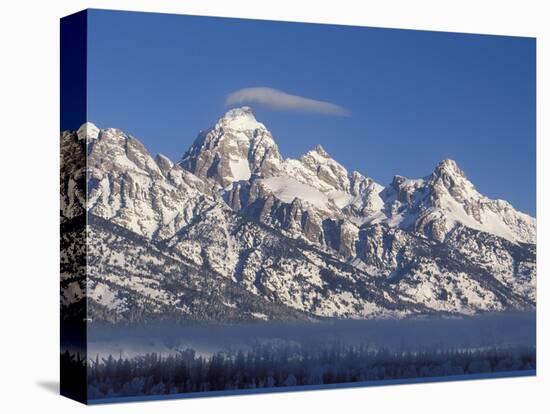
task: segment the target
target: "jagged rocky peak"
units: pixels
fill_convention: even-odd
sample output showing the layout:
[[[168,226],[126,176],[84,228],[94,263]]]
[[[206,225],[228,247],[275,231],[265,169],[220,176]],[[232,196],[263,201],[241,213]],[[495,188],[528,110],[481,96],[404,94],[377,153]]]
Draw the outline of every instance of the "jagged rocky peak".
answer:
[[[482,222],[482,218],[479,214],[479,209],[472,206],[484,204],[488,202],[497,204],[497,200],[491,200],[479,193],[472,182],[468,179],[465,173],[454,160],[449,159],[445,159],[438,164],[431,175],[425,179],[426,183],[430,188],[432,193],[432,200],[435,206],[439,207],[446,204],[445,198],[449,198],[462,205],[468,214],[472,215],[477,221]]]
[[[211,318],[212,314],[201,309],[219,309],[220,303],[228,304],[222,313],[233,312],[239,294],[246,294],[246,308],[259,301],[266,304],[260,314],[276,321],[282,315],[272,310],[280,306],[314,317],[396,317],[442,311],[461,314],[533,307],[535,302],[536,263],[535,258],[535,219],[514,210],[506,201],[488,199],[476,191],[453,160],[441,161],[432,173],[418,180],[398,176],[385,188],[357,172],[349,173],[319,145],[300,158],[282,160],[270,132],[257,121],[248,107],[230,110],[208,130],[201,133],[178,166],[161,154],[153,159],[138,140],[118,129],[99,129],[90,125],[62,134],[62,156],[69,157],[62,165],[62,220],[69,220],[88,210],[92,231],[97,232],[89,251],[94,285],[90,286],[90,302],[106,306],[124,302],[129,315],[140,314],[140,306],[158,306],[159,312],[175,312],[185,317],[192,307],[180,306],[181,291],[212,291],[215,305],[203,296],[188,299],[202,310],[198,318]],[[113,291],[111,303],[102,292],[107,288]],[[122,245],[128,257],[118,259]],[[151,288],[151,279],[161,283]],[[85,164],[87,168],[66,168]]]
[[[94,124],[90,122],[85,122],[85,123],[81,125],[77,132],[77,135],[80,140],[85,140],[89,142],[98,139],[100,133],[100,129]]]
[[[475,189],[474,185],[468,180],[464,172],[453,159],[445,159],[438,163],[433,172],[428,176],[417,179],[412,179],[399,175],[395,175],[390,186],[397,194],[397,199],[402,202],[411,203],[413,194],[415,194],[415,201],[421,202],[425,199],[437,205],[438,199],[449,195],[461,202],[468,198],[476,196],[480,196]],[[419,190],[422,190],[420,195]]]
[[[493,200],[479,193],[463,171],[454,160],[446,159],[437,165],[431,175],[418,179],[410,179],[400,176],[395,176],[389,189],[385,190],[385,208],[388,224],[415,231],[440,241],[444,239],[450,231],[458,226],[462,226],[495,235],[515,243],[519,242],[534,243],[536,231],[535,219],[517,211],[508,203],[502,200]]]
[[[306,153],[300,158],[303,162],[307,164],[311,164],[317,166],[329,163],[340,165],[336,161],[332,159],[329,153],[319,144],[311,150]]]
[[[98,138],[92,141],[88,140],[88,167],[97,169],[104,172],[112,171],[129,173],[134,172],[158,178],[162,176],[160,168],[143,144],[137,139],[116,128],[106,128],[99,131]]]
[[[343,175],[348,176],[348,172],[343,166],[333,159],[327,151],[320,145],[316,145],[313,149],[309,151],[300,157],[300,160],[305,166],[314,171],[318,171],[325,170],[329,169],[338,175]]]
[[[212,179],[224,188],[235,182],[249,180],[252,175],[265,176],[271,176],[277,173],[279,165],[282,161],[278,148],[271,134],[263,124],[257,121],[250,107],[242,107],[229,110],[213,127],[206,131],[201,132],[190,148],[184,155],[179,165],[200,177]]]
[[[350,177],[350,194],[354,196],[364,196],[368,194],[375,193],[374,195],[378,196],[379,194],[384,188],[383,186],[377,183],[371,178],[363,175],[357,171],[353,171]]]
[[[328,159],[330,159],[331,158],[327,151],[319,144],[317,144],[314,148],[314,149],[309,152],[314,153],[321,157]]]
[[[70,134],[63,133],[62,158],[62,166],[86,165],[78,171],[62,171],[64,191],[61,202],[62,217],[69,218],[82,213],[84,207],[92,215],[121,226],[142,236],[162,239],[171,236],[190,220],[194,213],[208,205],[215,204],[215,195],[211,190],[210,185],[189,172],[177,167],[165,156],[159,154],[154,160],[143,144],[137,139],[116,128],[99,129],[89,122]],[[74,162],[75,155],[82,159]]]
[[[399,190],[402,185],[407,181],[407,178],[403,176],[399,175],[394,175],[391,185],[394,189]]]
[[[414,195],[420,195],[429,196],[429,190],[418,192],[419,188],[426,188],[426,179],[412,179],[399,175],[395,175],[389,187],[385,190],[385,194],[387,201],[392,202],[394,198],[399,202],[411,206],[416,201],[421,201]],[[395,208],[395,203],[393,207]]]
[[[380,213],[383,208],[384,204],[382,197],[381,197],[384,187],[374,181],[372,178],[363,176],[360,172],[354,171],[350,177],[350,188],[349,192],[351,196],[349,203],[344,209],[353,221],[359,224],[376,214]]]
[[[333,159],[325,149],[321,145],[317,145],[315,148],[309,151],[297,160],[287,160],[285,164],[285,169],[289,175],[297,177],[300,181],[313,186],[325,192],[330,190],[349,191],[350,185],[347,169]],[[309,171],[301,171],[300,165],[304,167]]]
[[[251,107],[245,106],[242,107],[236,108],[231,109],[225,113],[225,115],[220,119],[218,123],[228,128],[241,131],[247,131],[259,129],[266,129],[265,125],[257,121]]]
[[[464,171],[460,168],[455,160],[449,159],[445,159],[439,162],[434,171],[434,174],[441,176],[444,175],[465,177]]]
[[[452,195],[459,199],[469,195],[468,192],[475,192],[475,187],[468,179],[464,172],[453,159],[445,159],[438,164],[431,175],[428,179],[438,191],[438,186],[443,186],[452,193]]]

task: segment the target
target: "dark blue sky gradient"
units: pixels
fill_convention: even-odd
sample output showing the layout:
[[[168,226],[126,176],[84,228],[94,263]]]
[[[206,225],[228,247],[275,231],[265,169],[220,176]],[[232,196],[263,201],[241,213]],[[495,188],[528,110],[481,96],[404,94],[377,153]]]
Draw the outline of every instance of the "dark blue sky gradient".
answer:
[[[252,105],[258,119],[271,130],[284,157],[297,157],[319,143],[337,160],[350,170],[357,170],[385,185],[397,174],[415,178],[429,174],[441,159],[454,158],[481,192],[493,198],[504,198],[524,212],[535,215],[536,84],[535,61],[536,39],[526,38],[292,23],[92,10],[89,15],[88,34],[88,119],[102,128],[118,127],[140,139],[154,155],[160,151],[175,160],[180,158],[200,130],[209,128],[225,111],[224,102],[227,95],[240,88],[262,86],[341,105],[351,112],[351,117],[331,117],[323,115],[272,111]]]

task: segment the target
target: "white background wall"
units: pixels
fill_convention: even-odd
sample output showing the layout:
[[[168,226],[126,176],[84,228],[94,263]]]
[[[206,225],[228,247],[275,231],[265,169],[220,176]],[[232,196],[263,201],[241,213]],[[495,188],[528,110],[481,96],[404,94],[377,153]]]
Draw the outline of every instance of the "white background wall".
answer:
[[[452,383],[363,388],[343,390],[139,403],[88,408],[89,412],[176,413],[188,412],[337,413],[373,412],[442,413],[529,413],[548,412],[550,387],[548,363],[548,282],[548,201],[549,185],[548,120],[549,84],[550,14],[544,7],[546,1],[453,1],[402,0],[374,3],[358,0],[318,1],[170,0],[105,0],[101,1],[59,0],[46,1],[6,0],[0,4],[0,280],[0,410],[5,413],[26,412],[80,412],[85,407],[56,395],[58,372],[58,124],[59,17],[88,7],[316,22],[498,34],[537,36],[538,70],[538,223],[539,229],[538,340],[539,358],[537,378],[488,380]]]

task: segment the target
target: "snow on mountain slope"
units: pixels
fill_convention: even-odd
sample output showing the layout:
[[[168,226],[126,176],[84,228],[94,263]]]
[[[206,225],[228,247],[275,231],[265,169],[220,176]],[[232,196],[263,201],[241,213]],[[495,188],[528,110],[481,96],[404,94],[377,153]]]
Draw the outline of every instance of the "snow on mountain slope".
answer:
[[[351,185],[347,170],[333,159],[322,147],[318,146],[298,159],[287,159],[283,161],[273,137],[263,124],[257,121],[249,107],[231,109],[209,130],[200,134],[189,150],[185,154],[179,164],[184,168],[203,178],[210,178],[219,183],[221,187],[230,189],[232,183],[256,178],[273,180],[263,182],[273,184],[277,190],[281,190],[281,186],[289,188],[300,188],[307,194],[317,194],[313,203],[316,207],[326,208],[326,200],[319,203],[319,192],[323,194],[322,199],[331,200],[335,207],[339,209],[346,207],[353,200],[356,204],[362,199],[356,186],[356,194],[350,194]],[[288,200],[292,192],[276,191],[284,200]],[[299,187],[296,181],[305,185]],[[285,185],[285,181],[293,184]]]
[[[77,131],[77,136],[79,140],[82,140],[88,142],[98,139],[100,132],[99,128],[91,122],[87,122],[80,126],[80,127]]]
[[[463,313],[475,308],[497,310],[506,307],[505,296],[494,297],[469,276],[446,271],[429,254],[421,268],[413,267],[402,249],[390,258],[386,245],[394,237],[392,228],[398,228],[437,242],[444,242],[447,235],[464,233],[468,228],[483,232],[470,235],[487,252],[481,255],[472,248],[462,250],[462,260],[471,261],[474,266],[482,266],[500,282],[513,285],[533,300],[532,285],[535,275],[533,256],[516,263],[513,244],[520,242],[534,243],[535,220],[514,210],[509,204],[500,200],[491,200],[478,193],[453,160],[442,161],[430,176],[415,180],[396,176],[391,185],[385,188],[357,172],[350,174],[319,145],[299,159],[287,159],[269,171],[269,175],[258,174],[245,183],[239,183],[226,188],[226,201],[236,211],[282,231],[288,236],[304,240],[343,258],[361,269],[367,269],[372,274],[383,274],[391,280],[398,274],[409,275],[401,278],[400,287],[405,289],[410,277],[417,278],[412,285],[422,283],[423,291],[410,290],[410,295],[418,294],[416,299],[435,309],[458,310]],[[516,268],[521,268],[526,276],[519,277],[515,271],[506,271],[490,253],[491,244],[483,233],[495,235],[513,243],[500,250],[498,257]],[[382,225],[376,233],[364,232],[364,227],[375,228]],[[426,274],[440,275],[426,279]],[[452,283],[442,290],[442,285]],[[501,277],[507,273],[506,280]],[[457,286],[462,286],[454,293]]]
[[[184,155],[179,165],[202,178],[210,178],[216,182],[224,188],[236,181],[248,180],[252,174],[269,176],[272,171],[277,170],[279,165],[282,161],[278,148],[270,132],[260,123],[255,118],[250,108],[244,107],[230,110],[209,130],[201,132],[191,147]]]
[[[296,197],[306,202],[319,209],[327,209],[328,207],[329,199],[327,195],[318,190],[314,187],[304,184],[297,180],[289,176],[279,176],[259,180],[259,182],[265,186],[267,190],[280,200],[286,203],[291,203]]]
[[[125,227],[141,235],[166,237],[173,234],[192,219],[197,211],[208,208],[209,204],[215,203],[216,194],[212,191],[209,185],[192,174],[182,169],[160,154],[155,161],[139,141],[117,129],[104,129],[88,145],[88,208],[91,213]]]
[[[179,315],[184,318],[212,320],[249,320],[311,317],[367,318],[394,317],[428,313],[463,314],[511,309],[531,309],[535,303],[536,270],[535,219],[514,210],[506,201],[489,199],[479,193],[453,160],[445,160],[427,177],[413,180],[398,176],[385,188],[357,172],[350,173],[319,146],[297,159],[283,160],[270,133],[246,107],[229,111],[211,129],[200,135],[177,165],[162,154],[152,158],[145,147],[136,139],[115,128],[99,129],[89,122],[76,131],[62,133],[61,221],[68,230],[86,215],[93,232],[87,258],[94,273],[87,286],[82,268],[75,268],[73,257],[84,254],[84,235],[67,232],[62,245],[64,306],[76,306],[88,290],[97,318],[111,320]]]
[[[195,322],[221,322],[225,321],[240,322],[264,319],[258,315],[269,315],[269,319],[282,320],[307,320],[309,315],[279,303],[273,302],[251,293],[229,278],[194,264],[165,246],[152,243],[146,238],[136,236],[133,232],[90,214],[88,229],[90,237],[87,285],[88,293],[88,315],[93,321],[120,322],[150,321],[159,319],[174,318],[180,321]]]
[[[384,187],[374,181],[370,178],[364,176],[358,172],[354,171],[351,176],[350,181],[350,197],[347,205],[343,206],[343,211],[350,220],[359,225],[364,223],[366,218],[378,213],[384,208],[384,202],[381,196]]]
[[[61,134],[60,151],[60,213],[61,223],[67,221],[84,214],[86,203],[86,143],[79,138],[77,132],[65,131]]]
[[[439,163],[431,175],[421,179],[412,180],[396,175],[391,185],[383,191],[384,209],[367,220],[371,223],[383,222],[389,225],[416,231],[441,242],[457,224],[498,236],[513,242],[534,243],[536,236],[536,223],[534,218],[513,209],[511,205],[503,200],[492,200],[480,194],[454,160],[445,160]]]
[[[229,164],[231,175],[231,179],[238,181],[245,181],[251,178],[251,172],[249,164],[247,160],[242,158],[232,159]]]
[[[232,183],[257,180],[267,193],[285,203],[292,203],[295,197],[306,203],[313,209],[319,209],[323,218],[340,219],[344,217],[356,225],[384,223],[390,226],[411,230],[440,241],[458,224],[502,237],[513,242],[533,243],[535,238],[535,219],[516,211],[510,204],[502,200],[492,200],[480,194],[453,160],[443,160],[430,176],[414,180],[396,176],[391,184],[385,188],[357,172],[351,174],[319,145],[298,159],[282,159],[277,146],[266,127],[255,119],[250,107],[231,109],[209,131],[200,135],[179,164],[201,177],[213,179],[228,191],[234,191]],[[242,195],[232,196],[232,200],[241,199]],[[237,208],[242,208],[244,204],[240,200]],[[239,190],[246,188],[239,184]]]
[[[368,210],[367,205],[378,206],[378,202],[372,200],[378,196],[374,193],[383,188],[370,179],[362,176],[356,171],[350,176],[345,168],[331,157],[319,144],[312,150],[303,155],[300,159],[286,159],[282,165],[279,173],[281,177],[287,177],[300,182],[312,190],[303,189],[305,194],[309,194],[313,191],[320,192],[327,200],[322,203],[325,210],[342,210],[352,206],[364,212]],[[370,182],[372,186],[358,184],[359,177]],[[317,207],[321,208],[318,202]],[[303,197],[303,201],[308,201]]]
[[[341,165],[330,157],[330,155],[319,145],[312,150],[303,155],[299,160],[286,159],[282,167],[282,172],[287,175],[292,177],[325,193],[336,191],[348,192],[350,187],[350,182],[347,170]]]

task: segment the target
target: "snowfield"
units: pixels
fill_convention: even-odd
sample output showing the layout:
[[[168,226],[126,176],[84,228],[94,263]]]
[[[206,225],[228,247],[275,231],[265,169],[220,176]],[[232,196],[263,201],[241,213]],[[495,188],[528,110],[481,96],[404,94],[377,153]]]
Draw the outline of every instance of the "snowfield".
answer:
[[[88,122],[77,131],[62,132],[61,220],[64,231],[62,241],[62,294],[64,307],[75,306],[87,297],[93,318],[114,322],[175,316],[191,320],[299,320],[331,318],[355,319],[396,318],[426,314],[461,315],[535,308],[536,290],[536,220],[501,200],[492,200],[479,193],[454,160],[443,160],[426,177],[411,179],[397,175],[387,187],[356,171],[350,173],[319,145],[298,159],[283,159],[273,136],[248,107],[229,110],[211,129],[202,132],[177,164],[160,154],[154,159],[138,140],[115,128],[101,129]],[[85,270],[77,263],[88,263]]]

